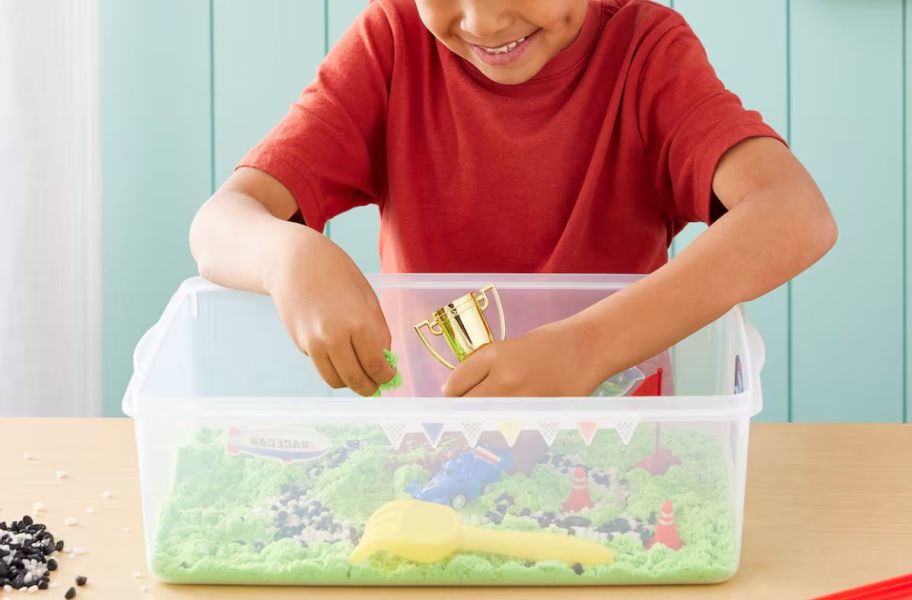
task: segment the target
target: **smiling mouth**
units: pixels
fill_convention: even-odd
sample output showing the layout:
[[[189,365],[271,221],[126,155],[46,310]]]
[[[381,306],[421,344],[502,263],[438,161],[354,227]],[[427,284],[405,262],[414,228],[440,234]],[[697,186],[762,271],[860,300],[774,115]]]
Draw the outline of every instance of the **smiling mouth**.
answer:
[[[487,53],[493,55],[510,53],[514,49],[520,44],[525,41],[528,36],[523,36],[523,37],[498,47],[488,47],[477,45],[474,46]]]

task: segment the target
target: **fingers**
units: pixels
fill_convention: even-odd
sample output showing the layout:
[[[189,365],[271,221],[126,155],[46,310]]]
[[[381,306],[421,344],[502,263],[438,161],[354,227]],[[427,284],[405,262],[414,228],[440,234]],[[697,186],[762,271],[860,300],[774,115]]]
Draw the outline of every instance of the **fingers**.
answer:
[[[442,393],[446,396],[450,396],[477,395],[468,393],[482,383],[490,371],[490,364],[485,353],[483,353],[484,349],[482,349],[456,368],[442,388]]]
[[[395,370],[390,366],[385,357],[383,350],[390,347],[389,333],[384,323],[385,334],[379,333],[372,329],[367,329],[356,332],[352,339],[352,345],[362,369],[374,384],[378,385],[389,382],[396,374]]]
[[[362,367],[350,338],[346,338],[331,345],[329,355],[335,368],[345,385],[360,395],[365,396],[371,396],[380,386],[370,378]]]
[[[310,355],[319,374],[333,389],[338,389],[346,386],[337,372],[327,354],[321,352]]]

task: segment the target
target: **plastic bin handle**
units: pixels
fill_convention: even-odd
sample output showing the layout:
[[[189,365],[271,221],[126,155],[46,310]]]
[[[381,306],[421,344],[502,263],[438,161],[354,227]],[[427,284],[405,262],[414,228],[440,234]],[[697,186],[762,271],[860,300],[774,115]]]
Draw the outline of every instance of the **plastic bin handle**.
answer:
[[[138,367],[148,361],[148,355],[153,337],[157,336],[158,332],[156,327],[152,327],[144,333],[135,347],[133,355],[133,371],[124,394],[121,407],[123,412],[130,417],[134,416],[134,404],[133,402],[136,391],[141,383],[141,378],[140,373],[144,371]]]

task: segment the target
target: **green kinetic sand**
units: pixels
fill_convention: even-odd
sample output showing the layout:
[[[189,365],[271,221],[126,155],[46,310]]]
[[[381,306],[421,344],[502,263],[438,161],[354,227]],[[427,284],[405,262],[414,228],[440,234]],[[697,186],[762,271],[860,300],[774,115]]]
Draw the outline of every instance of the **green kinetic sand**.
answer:
[[[194,583],[279,584],[466,584],[501,585],[676,583],[717,582],[729,578],[738,566],[738,548],[725,458],[719,442],[709,434],[681,429],[662,430],[662,443],[682,461],[659,477],[633,466],[653,450],[653,427],[642,424],[628,446],[611,430],[602,430],[587,447],[576,431],[563,430],[548,449],[533,432],[524,433],[538,441],[542,455],[527,472],[511,472],[486,487],[481,497],[468,501],[460,513],[464,521],[478,526],[515,530],[540,530],[543,526],[533,517],[567,519],[560,506],[570,494],[575,469],[559,466],[578,463],[589,467],[588,487],[594,506],[573,514],[592,523],[590,528],[576,530],[576,535],[597,536],[614,551],[615,561],[610,565],[584,568],[557,562],[531,562],[501,556],[461,553],[427,566],[382,553],[355,567],[347,560],[367,519],[380,504],[409,495],[403,489],[414,481],[423,486],[447,459],[467,449],[461,435],[447,432],[435,450],[419,435],[408,435],[399,450],[393,450],[380,427],[320,426],[319,431],[329,442],[328,452],[312,460],[288,463],[268,457],[226,452],[226,432],[203,428],[178,452],[171,495],[163,503],[152,553],[153,570],[166,581]],[[659,543],[648,550],[643,547],[664,500],[673,502],[677,530],[685,546],[676,552]],[[621,526],[618,533],[600,534],[595,529],[610,530],[613,524]],[[481,438],[482,445],[500,435],[487,433]],[[642,530],[622,533],[629,522]],[[544,529],[568,533],[551,522]]]
[[[393,369],[396,369],[396,373],[390,381],[379,385],[378,390],[372,395],[375,397],[381,396],[383,392],[393,390],[401,386],[402,382],[401,374],[398,371],[398,358],[394,353],[388,350],[384,350],[384,355],[387,362]]]

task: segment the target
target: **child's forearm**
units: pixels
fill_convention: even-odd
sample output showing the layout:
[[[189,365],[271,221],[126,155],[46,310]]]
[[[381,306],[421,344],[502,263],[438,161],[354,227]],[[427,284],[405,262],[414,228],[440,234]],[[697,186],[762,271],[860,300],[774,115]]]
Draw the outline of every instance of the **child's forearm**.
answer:
[[[214,282],[228,287],[262,293],[269,293],[270,275],[283,258],[301,250],[302,241],[309,234],[320,235],[299,224],[288,222],[270,212],[260,201],[238,190],[224,189],[216,193],[198,212],[191,227],[190,238],[191,250],[201,275]]]
[[[753,299],[777,287],[801,272],[825,254],[835,241],[835,227],[824,200],[812,191],[788,197],[781,196],[795,190],[778,188],[754,192],[745,198],[675,259],[651,275],[570,319],[575,330],[586,338],[586,346],[596,350],[592,355],[599,357],[592,366],[596,381],[657,354],[722,315],[736,304]]]

